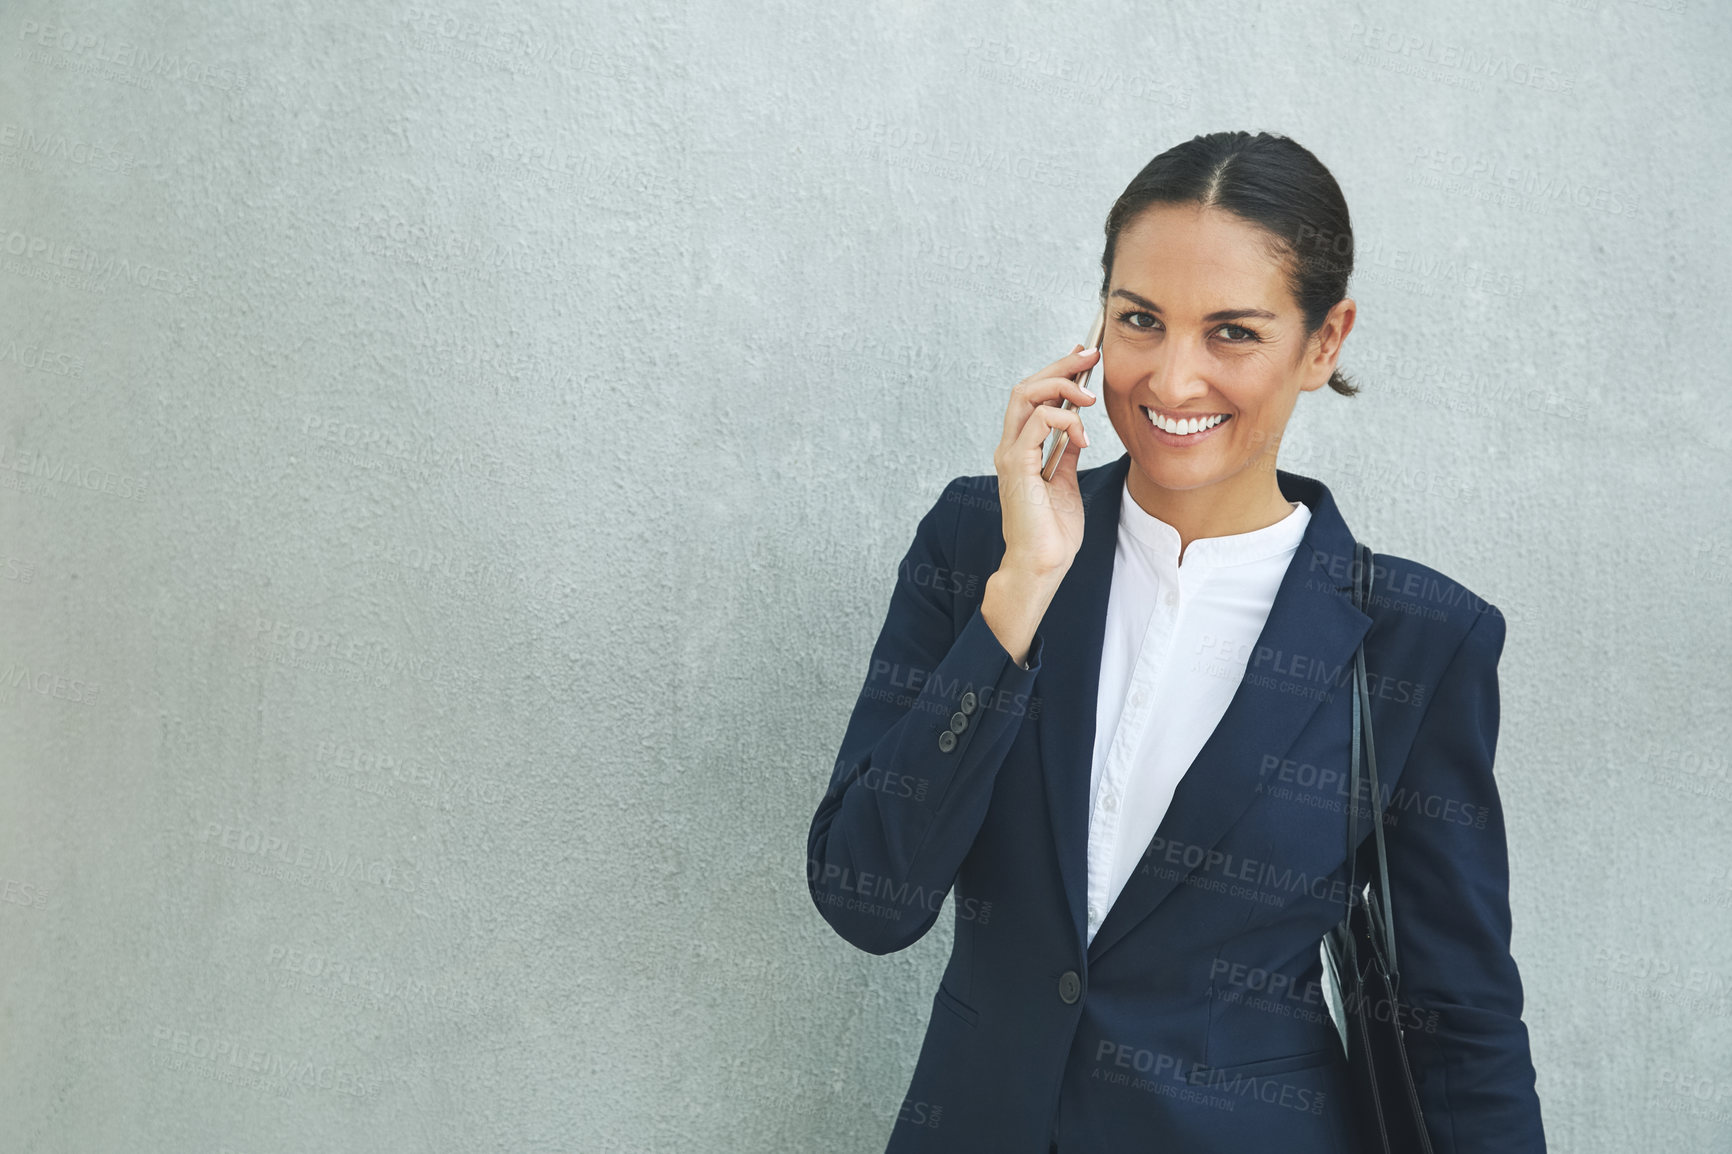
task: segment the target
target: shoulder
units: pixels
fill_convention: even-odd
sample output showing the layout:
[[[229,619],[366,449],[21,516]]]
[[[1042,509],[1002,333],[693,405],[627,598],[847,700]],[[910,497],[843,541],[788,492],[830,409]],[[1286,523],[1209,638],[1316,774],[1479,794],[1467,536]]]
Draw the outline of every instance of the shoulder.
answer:
[[[1461,582],[1432,567],[1398,555],[1376,552],[1373,561],[1373,579],[1367,612],[1373,619],[1372,628],[1390,648],[1422,648],[1447,661],[1470,647],[1495,666],[1506,634],[1506,621],[1496,605]]]
[[[995,473],[955,476],[945,485],[934,508],[950,523],[959,523],[978,518],[989,512],[995,518],[999,513],[998,496],[998,479]]]
[[[941,535],[944,554],[952,565],[967,568],[994,567],[1003,554],[1002,519],[996,473],[955,476],[945,486],[927,516],[933,519],[933,530]]]

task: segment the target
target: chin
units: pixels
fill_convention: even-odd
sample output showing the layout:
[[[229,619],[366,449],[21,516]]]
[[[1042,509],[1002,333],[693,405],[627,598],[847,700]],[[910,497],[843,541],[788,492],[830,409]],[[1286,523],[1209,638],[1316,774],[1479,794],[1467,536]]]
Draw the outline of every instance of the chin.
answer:
[[[1174,460],[1172,454],[1162,452],[1157,448],[1152,452],[1132,452],[1132,461],[1149,481],[1164,489],[1180,491],[1200,488],[1224,479],[1225,473],[1218,462],[1208,462],[1197,460],[1186,461]]]

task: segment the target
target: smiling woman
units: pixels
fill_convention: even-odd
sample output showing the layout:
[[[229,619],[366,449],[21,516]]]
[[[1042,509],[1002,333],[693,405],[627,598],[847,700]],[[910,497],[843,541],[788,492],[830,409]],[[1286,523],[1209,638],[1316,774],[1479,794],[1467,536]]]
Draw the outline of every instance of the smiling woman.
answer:
[[[1156,158],[1132,181],[1108,214],[1101,290],[1109,318],[1099,354],[1108,415],[1131,456],[1130,493],[1140,507],[1179,531],[1182,549],[1194,538],[1253,531],[1288,515],[1293,506],[1279,494],[1273,462],[1298,394],[1327,386],[1346,396],[1358,391],[1335,366],[1356,317],[1356,303],[1344,295],[1352,267],[1352,231],[1345,199],[1329,172],[1306,150],[1285,138],[1240,134],[1208,136]]]
[[[1354,251],[1347,209],[1338,185],[1314,155],[1282,136],[1203,135],[1157,156],[1128,186],[1107,217],[1101,300],[1107,319],[1099,351],[1076,349],[1011,387],[993,476],[957,476],[917,527],[808,841],[807,883],[820,914],[849,942],[876,955],[907,948],[936,922],[935,896],[955,890],[955,940],[906,1097],[932,1107],[920,1125],[898,1117],[887,1151],[1012,1154],[1147,1149],[1345,1154],[1360,1150],[1342,1041],[1323,1006],[1321,942],[1377,859],[1365,802],[1422,796],[1429,806],[1386,813],[1387,874],[1403,985],[1385,1019],[1426,1023],[1406,1038],[1418,1100],[1440,1150],[1537,1153],[1545,1146],[1511,937],[1505,832],[1493,770],[1504,619],[1495,607],[1423,564],[1379,553],[1363,607],[1355,603],[1356,541],[1326,484],[1275,468],[1284,430],[1302,392],[1356,392],[1336,367],[1357,308],[1345,294]],[[1377,691],[1367,693],[1379,794],[1349,805],[1350,693],[1345,690],[1361,645]],[[1127,450],[1117,461],[1078,472],[1084,410],[1098,399],[1075,380],[1098,354],[1106,411]],[[1049,481],[1043,477],[1043,441],[1057,430],[1070,438]]]

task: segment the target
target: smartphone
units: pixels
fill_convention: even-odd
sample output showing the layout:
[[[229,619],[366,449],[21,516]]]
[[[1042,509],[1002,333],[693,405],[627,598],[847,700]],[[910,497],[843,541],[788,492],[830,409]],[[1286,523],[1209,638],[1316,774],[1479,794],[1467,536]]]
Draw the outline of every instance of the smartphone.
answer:
[[[1060,459],[1066,450],[1068,443],[1068,430],[1058,429],[1052,432],[1052,443],[1041,471],[1042,480],[1050,481],[1055,473]],[[1100,345],[1104,331],[1105,319],[1105,307],[1104,302],[1096,313],[1084,348],[1094,348]],[[1098,355],[1091,365],[1071,378],[1086,389],[1094,369],[1101,363],[1102,357]],[[1077,406],[1067,397],[1061,407],[1076,412]]]

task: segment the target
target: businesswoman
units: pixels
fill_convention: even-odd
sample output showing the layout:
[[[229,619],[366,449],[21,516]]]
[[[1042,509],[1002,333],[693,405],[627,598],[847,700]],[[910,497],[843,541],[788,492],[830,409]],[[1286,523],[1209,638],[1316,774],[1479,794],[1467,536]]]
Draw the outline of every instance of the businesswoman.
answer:
[[[1422,1108],[1439,1154],[1542,1152],[1545,1143],[1511,939],[1504,823],[1493,775],[1503,617],[1460,584],[1420,563],[1378,551],[1373,594],[1362,613],[1350,600],[1355,539],[1324,482],[1275,468],[1284,430],[1301,393],[1356,391],[1335,368],[1353,322],[1350,215],[1335,180],[1311,153],[1282,136],[1217,133],[1192,139],[1152,159],[1110,209],[1102,265],[1107,322],[1100,347],[1064,355],[1012,388],[991,475],[954,478],[918,525],[808,842],[808,886],[822,916],[851,944],[880,955],[918,941],[954,891],[955,938],[888,1154],[1113,1154],[1120,1151],[1337,1153],[1354,1150],[1342,1046],[1325,997],[1319,941],[1346,911],[1351,669],[1364,641],[1402,990],[1399,1007]],[[1101,403],[1127,451],[1116,462],[1077,469]],[[1043,441],[1056,429],[1070,434],[1057,474],[1041,480]],[[1320,434],[1354,444],[1360,435],[1337,400]],[[1369,821],[1360,820],[1357,878],[1376,868]],[[1098,398],[1069,380],[1098,356]]]

